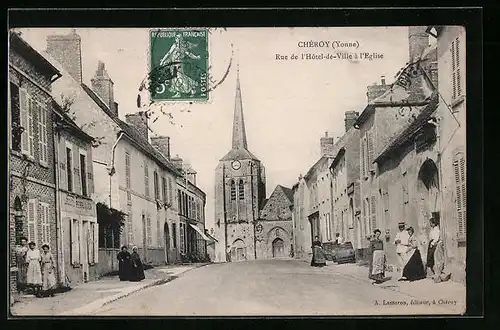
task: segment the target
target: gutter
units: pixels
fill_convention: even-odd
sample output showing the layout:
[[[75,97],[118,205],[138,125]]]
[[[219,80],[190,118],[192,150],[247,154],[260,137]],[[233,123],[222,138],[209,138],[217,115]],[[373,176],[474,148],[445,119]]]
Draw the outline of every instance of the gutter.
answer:
[[[112,177],[115,173],[115,169],[114,165],[115,159],[115,153],[117,145],[121,139],[125,134],[123,130],[118,133],[118,137],[114,144],[112,148],[112,156],[110,164],[107,167],[108,172],[109,176],[109,206],[111,209],[112,205],[112,197],[111,199],[112,193]]]

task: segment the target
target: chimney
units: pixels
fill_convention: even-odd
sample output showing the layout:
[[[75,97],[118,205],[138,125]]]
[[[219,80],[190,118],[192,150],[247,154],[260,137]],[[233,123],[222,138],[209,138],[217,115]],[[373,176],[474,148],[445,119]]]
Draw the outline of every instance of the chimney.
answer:
[[[426,32],[426,26],[408,26],[409,48],[409,58],[410,64],[416,60],[421,56],[423,52],[429,45],[429,36]]]
[[[47,45],[46,52],[52,57],[59,62],[62,66],[78,83],[82,84],[82,69],[81,46],[81,39],[74,28],[71,33],[67,35],[51,35],[46,38]]]
[[[390,89],[390,85],[386,84],[385,76],[381,76],[381,84],[377,84],[375,83],[371,85],[367,86],[367,95],[368,103],[370,103],[375,99],[379,97],[385,93],[386,91]]]
[[[98,67],[93,78],[91,79],[92,89],[95,93],[101,97],[101,98],[109,108],[114,115],[118,116],[117,109],[115,106],[114,95],[114,84],[106,71],[104,62],[100,61],[98,63]]]
[[[354,124],[358,118],[359,116],[359,112],[353,111],[348,111],[346,112],[345,113],[345,131],[347,132]]]
[[[182,170],[183,168],[183,159],[179,157],[178,153],[176,156],[170,159],[171,163],[179,170]]]
[[[160,136],[156,137],[151,137],[151,144],[159,151],[168,159],[170,159],[170,137],[166,136]]]
[[[142,136],[147,140],[148,140],[148,120],[145,112],[141,111],[136,113],[126,115],[126,122],[135,128],[140,134]]]
[[[328,132],[325,132],[325,136],[320,139],[320,143],[321,155],[324,156],[331,156],[333,155],[334,139],[333,137],[328,137]]]

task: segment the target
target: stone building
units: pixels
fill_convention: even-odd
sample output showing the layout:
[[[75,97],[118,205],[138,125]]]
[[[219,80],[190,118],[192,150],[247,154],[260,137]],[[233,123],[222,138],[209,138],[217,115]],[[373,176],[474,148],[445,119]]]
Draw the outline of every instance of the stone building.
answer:
[[[54,121],[55,117],[51,92],[52,85],[61,75],[58,69],[49,62],[38,52],[22,39],[18,33],[9,31],[9,89],[8,114],[10,121],[8,126],[9,148],[9,241],[10,252],[9,257],[11,295],[16,292],[16,271],[14,253],[14,246],[23,235],[37,244],[37,248],[46,243],[50,245],[53,254],[59,259],[61,250],[57,232],[56,175],[54,157],[55,148],[54,133]],[[61,283],[61,269],[59,261],[56,266],[57,280]]]
[[[98,279],[98,252],[99,230],[97,220],[96,205],[92,198],[94,188],[92,150],[94,140],[72,121],[66,111],[60,108],[54,100],[54,107],[59,110],[60,114],[56,116],[56,128],[54,134],[56,150],[57,191],[56,195],[58,208],[59,230],[61,249],[61,277],[72,285]]]
[[[259,216],[259,212],[263,207],[266,194],[265,168],[258,158],[251,153],[248,149],[243,113],[240,83],[238,71],[235,103],[232,141],[232,148],[219,162],[215,172],[215,228],[214,235],[218,242],[216,246],[216,261],[220,262],[256,259],[258,255],[255,246],[255,226]]]
[[[278,184],[270,197],[266,200],[255,228],[255,238],[257,253],[257,259],[285,258],[292,257],[294,253],[293,230],[292,216],[293,208],[293,191]]]
[[[434,88],[437,84],[436,55],[436,48],[429,44],[429,39],[425,32],[425,27],[409,27],[409,63],[397,75],[396,80],[384,94],[370,101],[354,125],[360,132],[360,190],[362,203],[361,214],[361,231],[363,235],[371,235],[374,229],[381,229],[389,266],[397,265],[396,252],[393,242],[397,231],[398,222],[403,221],[413,227],[421,245],[424,260],[427,248],[428,220],[430,213],[439,210],[439,204],[436,170],[437,155],[435,145],[435,127],[428,121],[436,110],[437,104],[437,95]],[[367,248],[368,240],[364,240],[363,247]]]
[[[466,48],[466,39],[465,28],[458,26],[429,26],[426,31],[436,40],[437,48],[438,90],[443,102],[439,102],[437,111],[433,116],[437,125],[437,143],[440,155],[437,163],[441,193],[441,229],[443,236],[446,250],[447,266],[452,274],[452,279],[465,283],[466,272],[467,226],[467,194],[466,123],[466,62],[465,58]]]
[[[178,243],[181,255],[181,259],[195,261],[204,260],[207,255],[207,249],[206,242],[212,241],[205,233],[205,215],[206,195],[200,188],[196,186],[196,173],[189,164],[184,164],[182,159],[177,156],[171,160],[177,168],[184,174],[183,177],[178,177],[176,181],[176,186],[179,214],[179,224],[180,240]]]
[[[118,106],[113,97],[113,82],[106,71],[104,63],[100,62],[92,81],[92,89],[82,82],[80,39],[74,30],[70,35],[47,37],[47,57],[65,75],[54,87],[53,94],[61,104],[66,100],[71,101],[75,122],[88,134],[94,137],[96,145],[93,151],[94,177],[94,200],[126,214],[125,226],[122,235],[113,235],[111,241],[103,239],[108,236],[100,228],[99,275],[117,269],[116,254],[122,244],[137,245],[146,263],[163,264],[168,261],[168,255],[178,255],[179,251],[173,247],[172,241],[180,239],[178,232],[174,239],[171,234],[173,228],[180,226],[177,207],[176,178],[182,174],[169,162],[169,141],[167,137],[159,137],[150,144],[147,116],[145,109],[126,115],[126,123],[119,118]]]

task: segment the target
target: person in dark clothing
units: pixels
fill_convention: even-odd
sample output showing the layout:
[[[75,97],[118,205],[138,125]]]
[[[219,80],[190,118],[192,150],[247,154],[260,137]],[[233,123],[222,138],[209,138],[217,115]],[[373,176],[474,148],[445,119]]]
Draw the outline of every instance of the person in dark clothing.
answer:
[[[315,240],[313,242],[312,246],[313,254],[311,262],[311,266],[316,267],[321,267],[326,266],[326,260],[324,254],[324,253],[321,242],[318,236],[315,236]]]
[[[131,271],[131,255],[128,251],[127,246],[122,246],[121,250],[122,251],[118,253],[117,258],[119,262],[119,275],[120,281],[127,281],[130,279]]]
[[[137,282],[137,281],[141,281],[145,279],[144,271],[144,267],[142,262],[138,253],[138,247],[134,246],[132,251],[133,251],[131,255],[131,272],[130,281]]]
[[[408,250],[406,258],[407,262],[403,270],[403,278],[405,278],[409,281],[413,281],[422,279],[426,277],[426,274],[421,255],[418,246],[418,241],[414,234],[414,228],[410,227],[406,229],[409,235],[409,239]]]

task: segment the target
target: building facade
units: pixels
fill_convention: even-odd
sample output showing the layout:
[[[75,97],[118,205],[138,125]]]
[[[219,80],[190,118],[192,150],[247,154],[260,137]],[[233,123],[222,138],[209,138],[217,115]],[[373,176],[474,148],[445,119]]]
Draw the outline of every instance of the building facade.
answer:
[[[293,207],[293,192],[291,189],[278,185],[266,201],[260,213],[260,215],[255,227],[255,242],[257,253],[257,259],[289,258],[294,256],[293,225],[292,221]]]
[[[258,158],[253,155],[248,149],[243,113],[240,84],[238,72],[235,102],[232,142],[232,148],[219,162],[215,172],[215,227],[214,235],[218,242],[216,246],[216,261],[221,262],[257,259],[257,252],[255,244],[255,227],[266,196],[265,168]]]
[[[75,121],[88,135],[93,136],[96,141],[93,151],[94,191],[94,200],[126,214],[125,225],[121,235],[112,232],[111,239],[101,226],[99,230],[99,275],[118,269],[116,255],[121,245],[137,246],[146,263],[163,264],[169,260],[178,259],[178,250],[174,248],[174,241],[181,238],[171,236],[172,228],[179,225],[176,189],[176,178],[182,174],[169,162],[169,139],[163,136],[149,143],[149,130],[146,113],[143,109],[125,116],[126,122],[119,118],[118,103],[114,101],[114,83],[106,71],[104,63],[99,63],[90,87],[82,82],[80,37],[74,32],[65,36],[48,36],[47,41],[47,56],[58,69],[65,73],[53,90],[54,97],[61,104],[70,103]]]
[[[16,292],[16,274],[17,269],[15,264],[14,249],[20,238],[25,237],[37,244],[37,248],[41,249],[41,244],[48,244],[51,248],[52,252],[59,260],[60,252],[60,244],[57,240],[57,225],[56,186],[54,134],[54,111],[51,90],[52,83],[61,76],[60,72],[15,32],[9,31],[9,91],[8,114],[11,123],[8,127],[9,149],[9,244],[11,251],[9,257],[11,294]],[[60,263],[56,263],[57,281],[61,283]]]
[[[57,215],[61,247],[61,273],[63,280],[73,285],[98,279],[98,246],[99,230],[97,220],[96,205],[92,198],[94,188],[92,150],[94,140],[77,126],[69,117],[62,108],[56,120],[55,139],[56,152],[57,190],[56,195],[58,208]],[[61,109],[56,103],[53,107]]]

